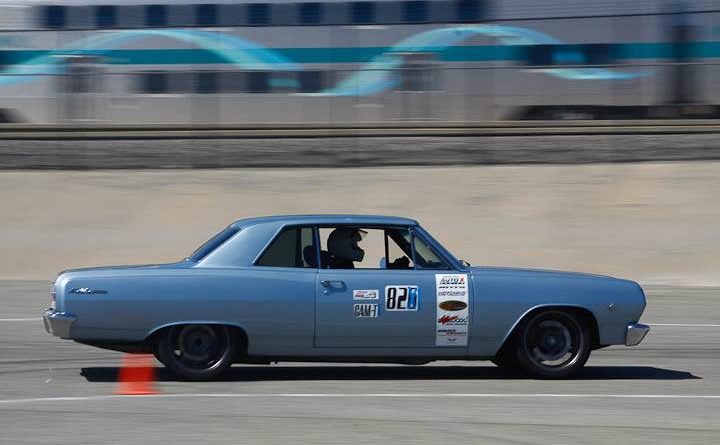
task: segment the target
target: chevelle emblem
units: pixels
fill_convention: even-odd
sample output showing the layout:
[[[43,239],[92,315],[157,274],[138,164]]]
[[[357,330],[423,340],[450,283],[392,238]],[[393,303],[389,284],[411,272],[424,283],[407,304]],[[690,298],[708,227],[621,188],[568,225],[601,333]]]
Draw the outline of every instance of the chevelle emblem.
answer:
[[[82,288],[75,288],[71,289],[69,293],[80,294],[106,294],[109,293],[105,290],[97,290],[90,288],[84,287],[80,287]]]
[[[456,300],[450,300],[439,303],[438,307],[446,311],[459,311],[465,309],[468,305],[464,302]]]

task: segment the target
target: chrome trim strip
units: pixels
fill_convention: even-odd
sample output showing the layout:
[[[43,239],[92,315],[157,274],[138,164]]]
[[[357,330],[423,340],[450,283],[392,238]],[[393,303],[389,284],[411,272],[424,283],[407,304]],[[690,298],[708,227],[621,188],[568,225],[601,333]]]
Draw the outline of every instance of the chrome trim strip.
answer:
[[[45,330],[55,336],[62,338],[70,338],[70,331],[72,326],[78,318],[74,315],[69,313],[56,312],[51,309],[47,309],[43,315],[43,321]]]
[[[630,323],[627,327],[625,345],[628,346],[635,346],[639,344],[645,337],[650,330],[650,326],[644,324],[638,323]]]

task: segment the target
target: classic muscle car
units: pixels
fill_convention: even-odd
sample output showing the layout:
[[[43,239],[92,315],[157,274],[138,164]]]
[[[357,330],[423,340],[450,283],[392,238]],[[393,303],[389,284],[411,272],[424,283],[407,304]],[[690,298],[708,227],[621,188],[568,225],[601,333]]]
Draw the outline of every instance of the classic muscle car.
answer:
[[[611,345],[638,345],[650,328],[638,322],[646,304],[644,292],[635,282],[602,276],[566,272],[492,267],[474,267],[452,255],[414,220],[395,217],[338,215],[271,216],[240,220],[221,231],[184,260],[171,264],[79,269],[62,272],[54,282],[50,309],[44,313],[45,328],[55,336],[94,346],[128,352],[151,352],[168,368],[182,379],[215,379],[235,363],[269,363],[279,361],[329,361],[421,364],[436,360],[490,360],[502,368],[542,378],[564,378],[582,369],[592,350]]]

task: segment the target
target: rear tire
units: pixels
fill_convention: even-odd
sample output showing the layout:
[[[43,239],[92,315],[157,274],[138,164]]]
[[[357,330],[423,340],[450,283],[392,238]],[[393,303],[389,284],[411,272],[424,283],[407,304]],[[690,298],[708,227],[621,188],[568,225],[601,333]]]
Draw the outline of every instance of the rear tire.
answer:
[[[514,355],[519,366],[530,375],[537,378],[550,379],[566,378],[578,372],[585,364],[589,358],[592,347],[592,333],[590,327],[573,313],[559,310],[546,310],[536,314],[523,323],[517,332],[518,336],[515,340]]]
[[[194,324],[174,326],[169,328],[160,334],[156,347],[156,356],[172,373],[185,380],[212,380],[217,378],[227,371],[233,363],[236,347],[229,329],[222,325],[206,325]]]

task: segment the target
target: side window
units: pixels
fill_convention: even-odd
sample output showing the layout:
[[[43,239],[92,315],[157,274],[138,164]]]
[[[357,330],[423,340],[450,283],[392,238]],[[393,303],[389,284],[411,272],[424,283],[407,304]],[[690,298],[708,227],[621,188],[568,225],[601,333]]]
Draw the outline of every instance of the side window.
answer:
[[[410,235],[408,229],[385,229],[387,250],[386,263],[386,269],[410,269],[414,268],[414,264],[412,260],[412,251],[410,245]]]
[[[344,226],[320,228],[321,251],[322,263],[323,268],[338,269],[380,269],[385,252],[384,230],[376,228],[367,228]]]
[[[154,27],[158,27],[167,26],[168,22],[167,18],[168,18],[167,6],[165,5],[155,4],[157,5],[147,5],[145,8],[145,22],[146,26]]]
[[[247,20],[250,25],[268,25],[270,22],[270,4],[255,3],[253,4],[247,4]]]
[[[351,23],[359,25],[370,24],[375,24],[375,12],[376,6],[374,2],[366,1],[351,2]]]
[[[96,27],[102,29],[115,27],[117,24],[117,18],[116,7],[111,5],[102,5],[96,7],[95,12],[95,17]]]
[[[392,227],[372,227],[368,228],[344,226],[320,228],[320,232],[322,267],[332,269],[412,269],[414,265],[412,259],[411,236],[408,228]]]
[[[313,229],[309,227],[286,228],[275,238],[256,264],[257,266],[276,267],[316,268],[316,251],[313,239]]]
[[[143,94],[166,94],[168,91],[168,86],[167,73],[163,72],[146,72],[139,74],[139,86],[138,91]]]
[[[311,3],[299,3],[299,18],[298,23],[305,25],[310,25],[319,24],[323,21],[322,12],[322,3],[313,2]]]
[[[416,263],[415,266],[418,269],[449,269],[448,265],[437,255],[430,245],[420,238],[414,235],[412,237]]]
[[[195,6],[195,24],[199,26],[214,26],[218,24],[218,4],[199,4]]]
[[[67,7],[60,5],[52,5],[50,6],[44,6],[42,11],[42,19],[44,27],[51,29],[63,29],[66,25],[66,17]]]
[[[255,72],[248,72],[247,77],[246,92],[251,93],[265,93],[269,91],[269,75],[267,72],[257,71]]]
[[[195,79],[195,92],[202,94],[209,94],[218,93],[218,72],[197,72]]]
[[[404,21],[408,23],[421,23],[427,21],[427,5],[426,1],[407,1],[403,3],[404,13]]]
[[[456,5],[455,3],[457,21],[463,23],[480,21],[482,18],[482,9],[481,0],[456,0]]]

